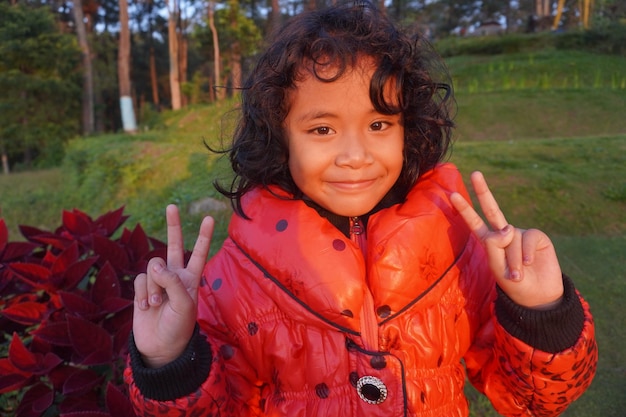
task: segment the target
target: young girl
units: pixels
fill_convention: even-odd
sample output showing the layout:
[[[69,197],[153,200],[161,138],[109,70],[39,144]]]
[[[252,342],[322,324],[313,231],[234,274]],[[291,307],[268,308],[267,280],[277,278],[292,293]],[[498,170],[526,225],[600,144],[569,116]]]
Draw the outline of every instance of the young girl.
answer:
[[[470,178],[489,226],[473,210],[457,168],[441,162],[447,154],[452,124],[446,107],[448,87],[433,80],[424,42],[404,35],[370,4],[357,4],[298,15],[282,29],[249,78],[242,94],[242,116],[230,155],[236,178],[230,190],[221,190],[232,199],[235,210],[223,248],[205,265],[214,221],[204,219],[193,253],[186,266],[177,207],[167,207],[168,241],[167,259],[151,259],[146,272],[135,279],[135,307],[129,369],[125,373],[136,412],[143,416],[468,416],[468,407],[464,392],[465,376],[489,398],[498,412],[507,416],[559,414],[588,388],[595,371],[597,356],[592,319],[587,305],[561,271],[551,241],[541,231],[516,229],[507,222],[479,172]]]

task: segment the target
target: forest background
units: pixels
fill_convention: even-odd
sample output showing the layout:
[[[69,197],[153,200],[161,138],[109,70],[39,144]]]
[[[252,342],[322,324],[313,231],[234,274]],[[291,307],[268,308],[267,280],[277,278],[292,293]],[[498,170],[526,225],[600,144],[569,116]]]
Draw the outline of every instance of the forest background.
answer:
[[[290,16],[303,10],[321,6],[325,0],[247,0],[73,0],[0,0],[0,152],[3,172],[59,165],[64,155],[64,144],[72,137],[122,131],[131,132],[152,128],[162,110],[220,101],[234,93],[273,29]],[[574,29],[592,29],[597,36],[606,36],[606,31],[616,27],[626,14],[626,2],[622,0],[528,0],[512,1],[494,0],[426,1],[388,0],[380,3],[390,16],[412,31],[423,33],[435,43],[454,35],[565,32]]]
[[[120,247],[134,253],[145,245],[137,224],[153,239],[164,239],[164,204],[175,201],[181,208],[187,246],[193,242],[201,216],[208,212],[218,219],[213,253],[225,236],[229,210],[226,202],[210,185],[215,178],[227,182],[231,173],[226,160],[208,152],[202,141],[218,146],[230,137],[238,87],[276,24],[306,8],[321,6],[321,2],[113,1],[0,1],[0,150],[4,175],[0,175],[0,365],[0,414],[10,416],[130,416],[119,373],[123,360],[129,308],[113,294],[97,297],[110,269],[105,262],[90,263],[95,253],[115,266],[121,286],[128,287],[133,275],[120,266]],[[445,59],[455,88],[458,110],[455,148],[451,158],[465,175],[477,168],[483,170],[513,224],[540,227],[553,237],[563,266],[592,305],[601,353],[598,373],[590,390],[566,412],[567,416],[621,416],[626,408],[626,351],[626,333],[624,256],[626,249],[626,125],[623,116],[626,98],[626,1],[440,1],[386,1],[386,13],[410,29],[427,35]],[[496,416],[486,400],[468,387],[473,416]],[[64,263],[63,278],[52,286],[35,281]],[[85,278],[68,284],[69,276],[76,275],[77,265],[91,265]],[[133,233],[121,232],[120,207],[130,216],[125,224]],[[103,245],[102,228],[112,235]],[[70,245],[60,254],[55,243]],[[73,253],[77,241],[84,252]],[[69,317],[66,321],[54,321],[57,316]],[[109,312],[115,302],[120,310]]]

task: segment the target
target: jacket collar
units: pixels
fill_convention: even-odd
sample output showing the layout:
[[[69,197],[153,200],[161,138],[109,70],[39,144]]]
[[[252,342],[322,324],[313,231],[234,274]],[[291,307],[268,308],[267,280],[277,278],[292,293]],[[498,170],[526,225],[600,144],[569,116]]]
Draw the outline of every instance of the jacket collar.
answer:
[[[245,211],[252,220],[247,220],[234,215],[229,227],[229,236],[260,273],[252,276],[264,290],[265,296],[270,296],[291,315],[303,315],[303,320],[310,320],[310,311],[340,328],[359,329],[359,315],[367,290],[372,294],[375,309],[388,313],[379,318],[382,322],[401,313],[419,301],[421,305],[438,302],[446,285],[437,285],[443,277],[450,279],[457,275],[448,273],[464,249],[470,233],[461,217],[449,203],[449,195],[456,190],[466,194],[461,176],[453,165],[445,165],[424,175],[408,195],[406,201],[368,214],[368,247],[367,265],[360,249],[330,220],[343,221],[332,216],[322,218],[317,211],[300,200],[295,200],[279,189],[257,189],[247,193],[243,201]]]
[[[327,220],[347,237],[350,238],[350,222],[349,217],[338,215],[330,211],[325,209],[318,204],[304,196],[302,200],[306,205],[316,210],[319,215]],[[364,226],[366,227],[370,216],[381,210],[403,202],[404,198],[400,196],[401,193],[391,189],[384,197],[371,211],[360,216],[358,216]]]

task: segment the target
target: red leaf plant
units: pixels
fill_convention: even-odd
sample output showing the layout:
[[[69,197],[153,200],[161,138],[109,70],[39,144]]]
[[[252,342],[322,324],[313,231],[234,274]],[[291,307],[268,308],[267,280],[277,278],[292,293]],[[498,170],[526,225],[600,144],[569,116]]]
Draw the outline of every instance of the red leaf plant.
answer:
[[[132,230],[121,227],[128,217],[123,214],[123,207],[93,219],[77,209],[63,212],[62,225],[52,233],[28,226],[19,226],[26,242],[9,242],[7,226],[0,217],[0,366],[0,415],[19,417],[75,416],[130,417],[134,415],[122,378],[127,352],[127,342],[132,327],[133,277],[145,270],[149,258],[156,256],[165,257],[165,243],[146,235],[139,224]]]

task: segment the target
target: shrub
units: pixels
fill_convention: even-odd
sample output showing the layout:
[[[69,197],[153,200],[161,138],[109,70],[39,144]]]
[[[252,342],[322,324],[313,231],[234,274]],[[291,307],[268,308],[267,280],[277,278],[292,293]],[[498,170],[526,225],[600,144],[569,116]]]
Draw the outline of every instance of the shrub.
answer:
[[[560,49],[585,50],[598,53],[626,56],[626,25],[622,24],[612,24],[586,30],[574,30],[562,33],[555,37],[555,46]]]
[[[532,34],[517,34],[515,33],[497,36],[470,36],[461,38],[457,37],[451,37],[440,40],[435,44],[437,52],[443,57],[448,57],[462,55],[488,55],[509,54],[541,50],[552,47],[552,37],[548,33]]]
[[[584,50],[597,53],[626,56],[626,25],[615,23],[608,25],[594,27],[587,30],[573,29],[562,32],[544,32],[528,34],[514,33],[497,36],[484,36],[450,37],[439,40],[435,43],[436,50],[444,58],[462,55],[491,55],[533,52],[549,49],[574,50]]]
[[[0,325],[4,331],[4,340],[0,340],[0,407],[0,414],[18,417],[62,416],[105,417],[129,417],[134,415],[122,378],[127,350],[128,337],[132,327],[133,277],[146,268],[147,261],[154,256],[165,257],[166,244],[147,236],[138,224],[133,230],[125,229],[117,233],[128,216],[123,215],[123,207],[103,215],[95,220],[79,210],[63,211],[61,227],[51,233],[27,226],[19,226],[26,241],[9,242],[6,223],[0,218]]]

